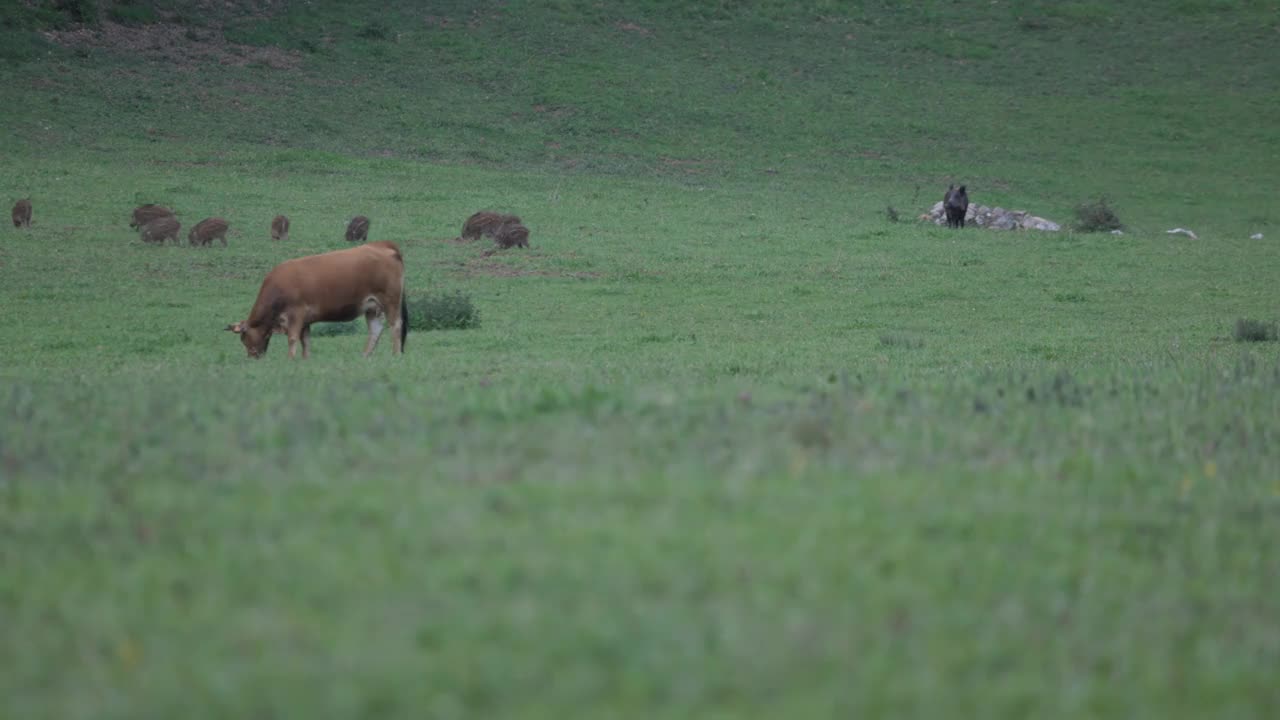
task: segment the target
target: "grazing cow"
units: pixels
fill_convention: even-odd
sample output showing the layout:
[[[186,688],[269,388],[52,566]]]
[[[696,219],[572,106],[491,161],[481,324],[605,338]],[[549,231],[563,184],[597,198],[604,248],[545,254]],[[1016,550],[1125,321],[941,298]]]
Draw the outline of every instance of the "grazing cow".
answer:
[[[264,280],[248,319],[225,328],[237,333],[251,358],[261,358],[273,333],[287,334],[290,359],[296,357],[297,346],[301,342],[303,359],[309,357],[310,327],[314,322],[346,322],[364,314],[368,324],[369,334],[364,353],[367,358],[373,351],[384,328],[384,318],[390,319],[393,333],[393,353],[402,353],[409,326],[408,308],[404,292],[404,260],[397,245],[388,241],[378,241],[347,249],[285,261],[270,271]]]
[[[229,227],[227,221],[218,217],[210,217],[198,223],[190,230],[188,239],[191,246],[211,246],[213,239],[220,239],[223,246],[227,246],[226,234]]]
[[[462,228],[461,237],[466,240],[476,240],[483,235],[492,238],[496,237],[500,228],[507,223],[517,224],[521,223],[521,219],[514,215],[503,214],[487,211],[481,211],[474,214],[467,219]]]
[[[32,205],[29,199],[19,199],[12,208],[12,220],[15,228],[30,228],[32,220]]]
[[[954,185],[950,185],[944,197],[944,208],[948,227],[961,228],[965,227],[965,218],[969,205],[969,201],[966,190],[966,186],[962,185],[957,189]]]
[[[498,246],[503,249],[507,249],[513,247],[528,247],[528,240],[529,232],[528,228],[518,223],[507,223],[501,226],[498,231],[495,239]]]
[[[272,240],[287,241],[289,233],[289,219],[283,215],[277,215],[273,220],[271,224],[271,236]]]
[[[345,237],[347,242],[366,242],[367,240],[370,223],[369,217],[361,216],[356,216],[350,221],[346,231]]]
[[[141,239],[146,243],[163,244],[166,239],[171,239],[176,245],[181,226],[174,216],[169,215],[156,218],[141,226],[140,231]]]
[[[139,228],[154,220],[166,217],[173,217],[174,213],[169,209],[160,205],[150,204],[137,207],[133,212],[130,224],[130,228]]]

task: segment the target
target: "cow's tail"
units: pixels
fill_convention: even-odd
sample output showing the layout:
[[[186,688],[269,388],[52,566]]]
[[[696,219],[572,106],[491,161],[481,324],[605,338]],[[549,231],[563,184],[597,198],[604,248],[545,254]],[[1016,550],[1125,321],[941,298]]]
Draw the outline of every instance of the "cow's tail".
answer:
[[[401,351],[403,352],[404,348],[404,344],[408,334],[410,321],[406,298],[402,293],[401,310],[401,326],[400,330],[401,338]]]

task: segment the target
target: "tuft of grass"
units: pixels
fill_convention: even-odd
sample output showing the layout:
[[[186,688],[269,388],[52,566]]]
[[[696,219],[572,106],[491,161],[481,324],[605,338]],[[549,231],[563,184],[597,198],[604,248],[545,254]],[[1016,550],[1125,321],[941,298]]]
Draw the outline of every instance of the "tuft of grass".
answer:
[[[155,23],[159,19],[154,8],[151,3],[134,0],[119,0],[108,8],[106,15],[112,21],[123,25],[138,26]]]
[[[458,291],[417,298],[408,302],[411,330],[420,331],[455,329],[471,329],[480,327],[480,313],[474,306],[469,296]]]
[[[382,41],[388,40],[391,36],[391,31],[386,25],[379,21],[374,20],[366,24],[357,31],[356,36],[367,40]]]
[[[1106,232],[1123,229],[1123,225],[1108,200],[1105,196],[1100,196],[1095,200],[1082,203],[1075,208],[1077,221],[1074,227],[1078,232]]]
[[[1019,16],[1017,20],[1017,24],[1019,28],[1025,31],[1044,31],[1050,29],[1050,24],[1045,18],[1037,16]]]
[[[916,349],[923,347],[924,343],[923,339],[913,335],[902,333],[893,332],[879,335],[879,342],[881,346],[893,348]]]
[[[888,220],[893,223],[896,223],[900,221],[900,213],[892,204],[886,206],[885,213]]]
[[[1248,318],[1239,318],[1236,323],[1233,336],[1236,342],[1272,342],[1280,338],[1280,333],[1277,329],[1277,324]]]

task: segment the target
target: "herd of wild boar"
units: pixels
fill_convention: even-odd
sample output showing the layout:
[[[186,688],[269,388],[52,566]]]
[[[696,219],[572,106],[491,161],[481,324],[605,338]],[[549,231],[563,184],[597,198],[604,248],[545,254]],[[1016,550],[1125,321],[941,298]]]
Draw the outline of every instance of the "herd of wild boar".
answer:
[[[474,240],[484,237],[494,240],[499,248],[528,247],[529,231],[518,216],[482,210],[469,217],[463,225],[461,239]],[[137,230],[142,241],[149,244],[178,243],[181,225],[172,209],[156,204],[147,204],[134,208],[129,226]],[[211,246],[215,239],[225,246],[230,225],[224,218],[209,217],[194,225],[186,235],[191,246]],[[370,220],[367,216],[360,215],[350,219],[344,236],[348,243],[365,243],[368,239]],[[30,228],[32,221],[32,204],[29,198],[16,201],[12,211],[13,225],[18,228]],[[288,241],[290,222],[286,215],[277,215],[270,224],[271,240]]]
[[[528,248],[529,231],[518,216],[488,211],[479,211],[467,218],[463,225],[460,240],[472,241],[485,237],[493,240],[499,249]],[[181,225],[172,210],[161,205],[147,204],[134,209],[130,226],[138,231],[142,240],[150,244],[162,244],[167,240],[178,243]],[[187,237],[191,246],[210,246],[214,240],[219,240],[223,246],[227,246],[228,221],[219,217],[208,217],[192,227]],[[951,185],[943,198],[948,227],[963,228],[969,203],[965,185],[957,187]],[[371,220],[362,214],[350,219],[345,232],[345,240],[350,243],[367,243]],[[12,208],[12,221],[16,228],[30,228],[32,221],[32,204],[30,199],[20,199]],[[270,224],[270,236],[272,240],[288,241],[290,222],[286,215],[277,215]]]

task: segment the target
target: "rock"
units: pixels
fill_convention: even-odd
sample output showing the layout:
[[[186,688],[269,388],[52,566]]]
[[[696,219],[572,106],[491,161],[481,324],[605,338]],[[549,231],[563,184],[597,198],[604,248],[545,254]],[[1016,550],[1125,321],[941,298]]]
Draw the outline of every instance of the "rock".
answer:
[[[1255,240],[1262,240],[1264,237],[1263,233],[1256,233],[1252,235],[1251,234],[1250,239]]]
[[[1005,213],[997,214],[993,213],[993,217],[988,222],[986,226],[991,229],[1010,230],[1017,228],[1019,225],[1019,219],[1012,213]]]
[[[1037,216],[1029,215],[1022,220],[1022,229],[1056,232],[1061,231],[1061,226],[1057,223],[1051,221]]]
[[[1110,231],[1110,234],[1119,236],[1121,235],[1125,235],[1123,231],[1119,229],[1114,229]]]
[[[1000,207],[989,207],[971,203],[968,208],[965,219],[966,224],[989,229],[1002,230],[1033,230],[1055,232],[1062,230],[1060,225],[1044,218],[1032,215],[1026,211],[1007,210]],[[943,202],[936,202],[928,213],[921,216],[921,220],[927,220],[939,225],[944,225],[946,220]]]
[[[1194,240],[1199,238],[1193,231],[1179,227],[1166,231],[1167,234],[1177,234],[1186,236]]]

